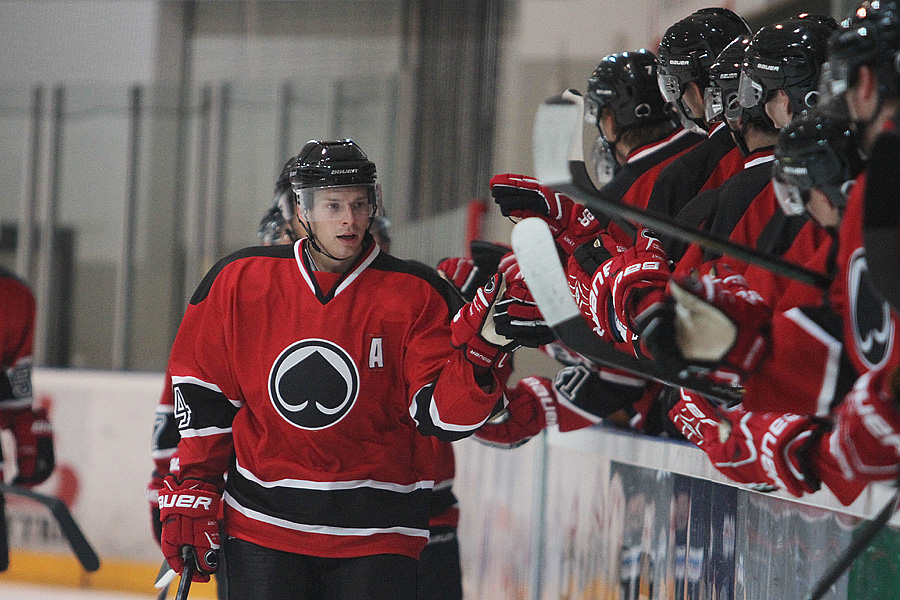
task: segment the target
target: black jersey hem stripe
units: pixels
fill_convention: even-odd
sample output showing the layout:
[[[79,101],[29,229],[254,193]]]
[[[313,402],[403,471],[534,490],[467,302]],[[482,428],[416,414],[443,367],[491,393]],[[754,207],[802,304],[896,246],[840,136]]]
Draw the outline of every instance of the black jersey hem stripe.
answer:
[[[264,487],[244,477],[235,468],[229,475],[226,488],[228,493],[240,506],[271,518],[308,526],[321,526],[356,529],[405,527],[410,528],[427,528],[431,491],[431,487],[415,489],[409,492],[399,492],[365,487],[335,490],[321,490],[281,487]]]
[[[233,496],[226,492],[223,497],[224,502],[230,507],[251,519],[293,531],[345,537],[350,536],[368,536],[384,534],[396,534],[414,537],[429,537],[429,528],[399,526],[385,527],[344,527],[328,525],[321,525],[307,524],[284,519],[263,513],[243,505]]]
[[[424,489],[433,489],[435,483],[431,480],[420,480],[410,484],[399,484],[391,482],[368,479],[337,481],[318,481],[287,478],[271,481],[261,480],[245,467],[241,466],[235,459],[235,472],[245,479],[264,488],[285,488],[304,489],[318,491],[338,491],[363,488],[379,489],[399,493],[408,493]]]

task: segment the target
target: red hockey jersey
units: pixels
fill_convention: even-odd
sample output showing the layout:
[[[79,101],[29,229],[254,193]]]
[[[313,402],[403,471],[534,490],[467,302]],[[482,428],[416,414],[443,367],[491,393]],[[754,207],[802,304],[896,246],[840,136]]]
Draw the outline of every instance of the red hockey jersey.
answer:
[[[14,409],[31,407],[33,400],[33,394],[31,382],[32,359],[36,312],[36,305],[34,297],[28,286],[9,271],[0,268],[0,347],[0,409]]]
[[[355,267],[342,276],[313,271],[302,240],[292,246],[250,247],[220,261],[204,279],[188,306],[171,352],[170,363],[181,442],[178,447],[181,475],[220,483],[226,470],[225,527],[228,534],[268,547],[313,556],[348,557],[392,552],[416,557],[428,539],[429,501],[436,476],[434,443],[420,432],[451,440],[467,436],[486,420],[500,397],[500,388],[489,394],[479,389],[465,355],[450,345],[452,289],[430,269],[391,257],[372,244]]]

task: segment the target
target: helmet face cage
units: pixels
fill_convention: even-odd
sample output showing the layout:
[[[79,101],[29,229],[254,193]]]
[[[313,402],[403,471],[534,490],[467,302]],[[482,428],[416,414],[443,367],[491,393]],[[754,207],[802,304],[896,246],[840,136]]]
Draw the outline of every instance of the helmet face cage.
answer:
[[[723,50],[710,68],[710,82],[704,93],[704,101],[705,117],[708,122],[716,122],[726,120],[732,122],[737,121],[742,115],[742,109],[738,102],[738,87],[740,71],[746,46],[749,41],[749,36],[743,35],[738,37]]]
[[[855,159],[855,146],[849,122],[816,115],[812,115],[792,122],[781,133],[775,152],[773,167],[773,187],[781,209],[786,215],[804,215],[811,189],[815,188],[821,190],[835,207],[842,209],[845,205],[849,185],[860,170],[860,161]]]

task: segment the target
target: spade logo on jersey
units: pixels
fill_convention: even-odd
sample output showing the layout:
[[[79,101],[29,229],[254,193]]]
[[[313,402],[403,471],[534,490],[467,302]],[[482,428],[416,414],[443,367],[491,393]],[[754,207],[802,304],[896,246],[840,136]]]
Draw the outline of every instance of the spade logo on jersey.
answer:
[[[851,321],[855,354],[870,370],[882,366],[890,354],[893,336],[893,324],[890,318],[890,310],[888,305],[877,291],[868,272],[864,249],[860,248],[852,254],[848,267],[849,310]]]
[[[308,339],[293,344],[283,351],[272,365],[269,381],[269,392],[272,403],[281,416],[298,428],[313,430],[326,428],[340,421],[350,410],[359,395],[359,373],[348,352],[330,341],[319,339]]]

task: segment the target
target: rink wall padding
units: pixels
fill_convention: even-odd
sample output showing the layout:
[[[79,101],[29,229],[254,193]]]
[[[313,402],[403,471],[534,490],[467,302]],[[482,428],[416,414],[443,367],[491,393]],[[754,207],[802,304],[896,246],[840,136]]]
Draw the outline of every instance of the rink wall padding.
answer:
[[[851,507],[844,507],[826,490],[799,501],[782,493],[764,494],[733,485],[716,472],[701,452],[691,445],[600,427],[563,434],[552,429],[514,451],[489,448],[469,439],[456,443],[457,469],[455,484],[461,511],[460,537],[466,598],[479,600],[664,598],[717,599],[800,598],[845,548],[862,519],[876,514],[893,493],[888,486],[871,487]],[[152,586],[163,558],[151,534],[145,489],[152,465],[149,455],[154,412],[163,384],[163,374],[37,369],[33,377],[38,402],[51,406],[59,470],[37,490],[63,498],[102,560],[99,572],[84,574],[45,508],[20,498],[7,497],[12,566],[0,579],[156,594]],[[830,599],[900,598],[897,573],[900,560],[900,537],[897,518],[831,591]],[[192,587],[191,597],[215,598],[214,583]],[[13,457],[10,437],[2,433],[5,456]],[[12,461],[6,461],[7,480],[15,473]]]

